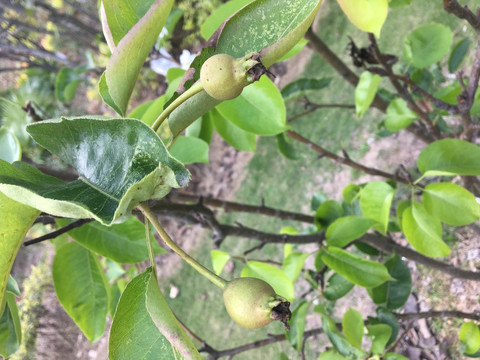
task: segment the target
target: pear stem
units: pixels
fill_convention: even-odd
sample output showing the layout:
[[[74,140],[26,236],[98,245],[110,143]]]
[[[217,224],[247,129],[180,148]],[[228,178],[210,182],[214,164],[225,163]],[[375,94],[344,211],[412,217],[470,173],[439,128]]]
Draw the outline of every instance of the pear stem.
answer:
[[[166,232],[158,221],[157,217],[152,211],[147,204],[144,203],[139,206],[139,208],[144,215],[150,222],[154,227],[167,246],[180,256],[184,260],[198,272],[209,280],[217,286],[223,290],[227,283],[227,281],[222,278],[218,276],[208,269],[199,263],[176,244]]]
[[[174,110],[188,99],[194,95],[198,93],[204,89],[200,81],[195,82],[189,89],[184,92],[177,98],[165,109],[162,112],[155,121],[153,125],[152,124],[152,128],[156,133],[163,122]]]

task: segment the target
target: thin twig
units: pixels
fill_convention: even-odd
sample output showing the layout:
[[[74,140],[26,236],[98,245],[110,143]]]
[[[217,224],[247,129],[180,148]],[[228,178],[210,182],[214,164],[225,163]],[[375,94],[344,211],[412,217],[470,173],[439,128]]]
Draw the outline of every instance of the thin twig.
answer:
[[[53,239],[73,229],[80,227],[85,224],[92,222],[95,219],[79,219],[65,226],[64,226],[57,230],[44,235],[24,242],[23,246],[27,246],[35,244],[51,239]]]
[[[457,0],[443,0],[443,4],[445,11],[454,15],[461,19],[465,20],[474,28],[477,33],[480,33],[480,14],[475,15],[467,6],[462,7]]]
[[[398,313],[394,313],[394,314],[398,320],[415,320],[429,318],[451,318],[468,319],[473,320],[480,321],[480,312],[472,313],[466,313],[461,311],[453,310],[446,310],[444,311],[431,311],[415,313],[404,313],[402,314]]]

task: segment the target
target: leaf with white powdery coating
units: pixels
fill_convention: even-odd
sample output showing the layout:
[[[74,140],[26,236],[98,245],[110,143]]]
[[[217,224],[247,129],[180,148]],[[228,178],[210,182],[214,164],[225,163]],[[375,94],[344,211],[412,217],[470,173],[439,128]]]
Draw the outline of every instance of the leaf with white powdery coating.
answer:
[[[0,161],[0,190],[20,202],[56,216],[75,218],[95,218],[107,226],[115,221],[120,222],[128,218],[133,207],[142,201],[165,196],[172,187],[185,186],[189,179],[189,174],[185,167],[170,155],[161,140],[150,127],[135,119],[101,119],[90,117],[64,118],[32,124],[27,129],[35,141],[75,168],[79,174],[79,179],[69,183],[65,183],[55,178],[45,175],[27,164],[19,163],[12,165]],[[51,134],[59,135],[52,138]]]

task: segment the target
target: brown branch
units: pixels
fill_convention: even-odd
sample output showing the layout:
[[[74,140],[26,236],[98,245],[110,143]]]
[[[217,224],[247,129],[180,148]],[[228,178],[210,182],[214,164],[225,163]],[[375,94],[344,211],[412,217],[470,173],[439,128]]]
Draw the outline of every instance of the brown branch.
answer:
[[[402,313],[404,314],[394,313],[394,314],[398,320],[415,320],[427,318],[452,318],[469,319],[473,320],[480,321],[480,312],[474,313],[467,313],[460,311],[454,310],[450,311],[446,310],[444,311],[431,311],[416,313]]]
[[[73,222],[65,226],[64,226],[57,230],[44,235],[24,242],[23,246],[27,246],[39,243],[48,240],[53,239],[75,228],[81,227],[83,225],[91,222],[95,220],[93,219],[80,219],[78,220]]]
[[[389,253],[395,253],[417,263],[442,272],[456,278],[467,280],[480,281],[480,272],[476,272],[464,270],[431,258],[423,255],[409,248],[397,244],[391,240],[385,237],[371,234],[367,234],[358,240],[364,242],[374,247],[379,250]]]
[[[325,149],[319,145],[314,143],[295,132],[288,129],[286,132],[288,136],[306,145],[312,149],[320,154],[340,163],[351,167],[355,169],[374,176],[379,176],[399,182],[407,184],[409,183],[409,179],[405,179],[394,174],[385,172],[381,170],[365,166],[354,161],[349,158],[340,156],[333,153]]]
[[[385,62],[383,54],[380,51],[374,35],[370,32],[368,36],[374,56],[377,61],[382,67],[386,72],[387,76],[394,87],[397,91],[399,95],[407,102],[409,108],[417,114],[428,127],[434,135],[436,139],[441,139],[442,135],[438,129],[432,122],[428,116],[415,102],[412,98],[410,94],[400,83],[395,77],[391,76],[393,73],[391,65],[390,65]]]
[[[474,28],[477,33],[480,33],[480,13],[479,9],[476,16],[467,6],[462,7],[457,0],[443,0],[443,4],[445,11],[454,15],[461,19],[465,20]]]
[[[23,56],[28,57],[32,56],[38,58],[46,60],[54,61],[66,66],[74,68],[75,64],[66,59],[62,58],[51,52],[44,50],[40,50],[28,48],[29,47],[19,45],[17,46],[6,44],[0,44],[0,54],[5,53],[14,54]]]
[[[177,192],[173,192],[168,195],[168,199],[172,201],[178,201],[184,203],[198,203],[200,202],[205,205],[220,208],[227,212],[231,211],[258,214],[275,217],[284,220],[291,220],[309,223],[313,223],[314,219],[313,216],[292,212],[286,211],[264,206],[257,206],[221,200],[213,198],[197,196],[196,195]]]
[[[336,108],[351,109],[355,109],[355,105],[343,104],[317,104],[308,102],[306,105],[307,110],[306,110],[287,119],[287,122],[290,122],[296,120],[296,119],[304,116],[314,112],[315,111],[322,108]]]

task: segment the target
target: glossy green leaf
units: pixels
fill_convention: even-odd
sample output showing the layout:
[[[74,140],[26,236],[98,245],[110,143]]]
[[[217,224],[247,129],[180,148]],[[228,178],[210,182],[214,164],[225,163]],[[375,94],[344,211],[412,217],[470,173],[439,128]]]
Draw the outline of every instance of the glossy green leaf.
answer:
[[[193,136],[203,140],[208,144],[210,144],[214,129],[213,119],[210,112],[205,114],[202,118],[198,119],[191,124],[186,130],[185,134],[188,136]]]
[[[68,234],[79,243],[85,247],[96,253],[119,263],[137,263],[145,260],[149,258],[145,232],[145,225],[141,223],[138,219],[132,216],[126,221],[120,224],[114,224],[110,226],[106,226],[96,222],[90,223],[69,231]],[[153,249],[155,254],[161,254],[167,252],[154,241]],[[57,219],[59,225],[64,226],[68,224],[69,220]]]
[[[358,199],[358,196],[362,188],[358,185],[353,184],[349,184],[344,188],[342,192],[342,196],[345,202],[349,203],[347,204],[352,204],[354,201]]]
[[[351,345],[347,340],[339,331],[334,321],[329,317],[325,314],[322,314],[322,326],[327,336],[334,347],[341,355],[343,355],[349,359],[361,359],[365,357],[365,352],[359,350]]]
[[[110,296],[109,309],[109,313],[112,318],[115,314],[122,292],[119,287],[118,282],[116,282],[110,286]]]
[[[312,92],[318,90],[322,89],[328,86],[331,82],[331,78],[313,79],[315,78],[302,78],[294,81],[290,83],[283,88],[281,92],[284,101],[289,101]]]
[[[256,135],[245,131],[241,129],[222,116],[215,108],[209,112],[215,128],[222,138],[230,145],[238,150],[245,151],[255,151],[256,145]]]
[[[364,325],[363,318],[362,314],[358,311],[352,308],[351,308],[345,312],[342,321],[342,328],[346,338],[349,343],[356,348],[361,349],[362,347],[362,342],[364,331]]]
[[[0,356],[7,358],[18,350],[22,338],[22,334],[19,315],[15,300],[15,296],[9,292],[6,296],[6,305],[4,309],[0,314]]]
[[[19,203],[9,198],[0,192],[0,229],[2,229],[0,236],[0,262],[0,314],[3,313],[4,299],[10,273],[12,266],[22,242],[27,232],[40,212],[37,210]]]
[[[158,286],[156,278],[152,272],[152,268],[148,268],[145,272],[137,276],[128,284],[121,297],[113,321],[109,341],[109,354],[111,360],[149,360],[161,354],[161,359],[176,360],[181,356],[186,359],[198,360],[202,359],[188,336],[180,325],[164,298]]]
[[[352,23],[362,31],[374,33],[378,37],[380,37],[380,31],[387,17],[388,11],[388,0],[337,0],[346,16],[347,16]]]
[[[469,48],[470,44],[470,39],[468,38],[463,38],[456,44],[455,45],[452,50],[448,61],[448,68],[450,73],[454,73],[459,67],[463,61],[464,60]]]
[[[208,40],[226,19],[233,14],[253,0],[230,0],[223,4],[213,11],[207,19],[202,23],[200,28],[200,32],[202,36],[205,40]]]
[[[78,73],[74,69],[68,68],[63,68],[58,72],[55,84],[55,95],[58,100],[62,102],[68,102],[72,101],[75,96],[78,85],[81,83],[82,79]]]
[[[306,253],[295,252],[291,252],[284,260],[282,267],[283,272],[288,276],[294,284],[302,270],[306,260],[310,254]]]
[[[9,292],[16,296],[17,298],[21,296],[20,288],[19,288],[18,284],[14,278],[10,275],[8,278],[6,288],[6,292]]]
[[[379,75],[370,73],[369,71],[364,71],[361,75],[358,83],[355,90],[355,97],[356,113],[357,117],[361,118],[369,108],[375,96],[382,78]]]
[[[414,121],[418,118],[417,114],[413,111],[409,109],[407,103],[401,98],[397,98],[391,102],[387,108],[386,113],[386,117],[384,121],[385,126],[388,130],[393,132],[398,131],[407,127]]]
[[[278,89],[268,77],[264,76],[259,81],[245,88],[240,96],[230,101],[225,101],[220,104],[216,108],[222,116],[243,130],[254,134],[266,136],[276,135],[286,130],[286,111],[283,99]]]
[[[362,287],[374,287],[394,278],[389,275],[385,266],[376,262],[362,258],[342,249],[334,247],[328,247],[322,251],[321,259],[327,266],[344,277],[351,282]]]
[[[102,17],[104,32],[107,39],[113,39],[113,44],[109,43],[112,53],[99,84],[99,90],[104,101],[123,117],[126,113],[127,106],[139,72],[145,60],[155,43],[172,7],[173,0],[160,0],[144,2],[139,2],[104,0],[103,4],[106,17]]]
[[[3,127],[0,127],[0,159],[4,160],[11,163],[20,160],[22,153],[21,146],[16,136],[7,129]]]
[[[374,354],[381,354],[384,350],[389,339],[391,335],[392,331],[391,327],[385,324],[376,324],[367,326],[367,331],[369,336],[372,337],[372,343],[370,351]]]
[[[261,279],[265,281],[270,284],[277,294],[285,298],[291,302],[294,300],[294,289],[293,284],[289,277],[280,269],[269,264],[257,261],[248,261],[246,265],[243,269],[241,273],[241,277],[252,277]]]
[[[396,341],[398,334],[400,330],[400,325],[395,315],[391,311],[386,309],[382,307],[377,307],[376,311],[377,315],[377,318],[369,318],[370,323],[373,324],[379,323],[386,324],[392,329],[392,332],[390,338],[387,343],[387,347],[391,345]]]
[[[452,183],[434,183],[426,186],[423,193],[423,200],[426,210],[434,217],[450,225],[459,226],[470,224],[478,220],[480,215],[480,207],[474,195],[464,188]]]
[[[62,217],[79,218],[95,218],[104,224],[127,219],[132,208],[140,202],[153,198],[160,198],[167,194],[172,187],[185,186],[189,179],[189,174],[183,165],[169,155],[162,142],[150,127],[134,119],[61,118],[63,119],[32,124],[27,128],[35,141],[75,168],[80,176],[78,180],[66,183],[47,175],[24,163],[16,163],[12,165],[0,161],[0,190],[20,202],[33,205],[44,212]]]
[[[291,160],[295,160],[299,159],[299,155],[294,146],[293,145],[293,141],[287,136],[285,132],[281,133],[276,136],[277,143],[277,147],[282,155]]]
[[[379,223],[375,228],[385,234],[387,230],[389,220],[391,204],[396,190],[386,182],[382,181],[374,181],[367,184],[362,190],[360,197],[360,205],[362,212],[365,217],[373,220]]]
[[[465,345],[465,352],[468,354],[473,354],[477,352],[480,348],[480,329],[478,325],[473,322],[465,322],[462,326],[459,333],[459,338]]]
[[[297,351],[300,352],[303,344],[303,337],[306,325],[306,318],[308,311],[310,307],[310,302],[302,301],[296,308],[292,313],[291,321],[290,319],[289,323],[290,327],[290,331],[286,332],[286,336],[289,341],[291,346],[296,348]]]
[[[375,222],[372,220],[360,217],[352,216],[347,216],[336,219],[327,229],[326,234],[327,244],[338,247],[343,247],[352,241],[357,239],[363,236],[371,227]]]
[[[452,43],[453,39],[452,31],[446,25],[435,23],[421,26],[411,32],[405,39],[403,53],[404,58],[414,66],[418,68],[425,68],[441,60],[447,53]]]
[[[229,54],[237,58],[242,57],[251,52],[260,52],[263,64],[268,68],[297,44],[312,23],[320,5],[320,0],[264,0],[252,2],[230,17],[221,30],[216,46],[216,52]]]
[[[346,279],[338,273],[334,273],[328,280],[324,292],[324,296],[327,300],[334,301],[340,299],[352,290],[354,286],[354,284]]]
[[[184,164],[188,164],[200,162],[202,163],[209,164],[209,147],[207,143],[201,139],[195,137],[187,136],[179,136],[170,148],[170,152],[172,156],[173,156]]]
[[[432,143],[423,150],[418,157],[417,164],[418,169],[426,176],[446,176],[463,175],[480,176],[480,147],[466,141],[455,139],[443,139]]]
[[[211,258],[214,271],[217,275],[221,275],[220,274],[227,263],[230,259],[230,255],[226,252],[219,250],[212,250],[211,253]]]
[[[429,214],[421,203],[414,202],[413,205],[404,210],[403,215],[402,229],[408,241],[417,251],[427,256],[434,257],[439,257],[448,256],[450,252],[449,247],[442,241],[442,229],[440,221]]]
[[[344,215],[344,211],[341,205],[337,201],[331,200],[327,200],[320,205],[317,209],[314,217],[316,222],[322,227],[327,227],[337,219]]]
[[[411,274],[407,264],[397,255],[395,255],[385,263],[385,265],[389,273],[395,280],[393,281],[388,281],[378,287],[368,289],[368,292],[375,304],[382,305],[391,310],[401,308],[406,302],[411,293],[412,281]]]
[[[60,248],[57,252],[54,259],[52,271],[53,279],[57,296],[64,309],[79,327],[90,341],[96,341],[104,334],[106,326],[106,318],[109,307],[109,286],[106,278],[98,258],[87,249],[76,243],[68,243]]]

